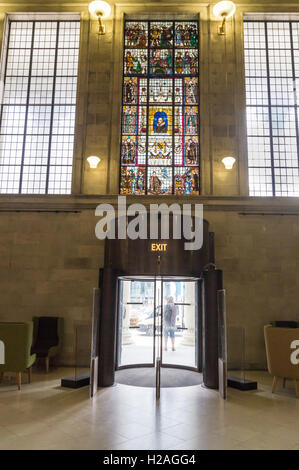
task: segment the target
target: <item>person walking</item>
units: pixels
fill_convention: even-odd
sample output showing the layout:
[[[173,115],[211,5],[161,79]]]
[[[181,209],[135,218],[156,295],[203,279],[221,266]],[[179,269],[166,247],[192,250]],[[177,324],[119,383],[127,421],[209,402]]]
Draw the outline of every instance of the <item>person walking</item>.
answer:
[[[178,312],[178,307],[174,303],[173,297],[169,296],[167,299],[167,303],[164,310],[163,323],[164,348],[166,352],[167,351],[168,341],[168,337],[172,338],[171,339],[172,347],[172,351],[175,351],[175,330],[176,320]]]

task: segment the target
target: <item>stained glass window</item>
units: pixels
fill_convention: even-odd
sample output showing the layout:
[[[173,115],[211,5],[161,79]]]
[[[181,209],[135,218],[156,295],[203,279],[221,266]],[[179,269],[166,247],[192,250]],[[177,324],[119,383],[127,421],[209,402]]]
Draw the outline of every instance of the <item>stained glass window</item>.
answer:
[[[76,95],[80,30],[80,21],[74,20],[21,21],[10,20],[7,41],[3,94],[0,109],[0,193],[45,194],[69,194],[71,190],[74,134]]]
[[[250,196],[299,196],[299,110],[298,105],[299,96],[297,88],[299,81],[299,21],[245,21],[244,29],[247,117],[249,184]]]
[[[199,104],[199,26],[197,21],[132,21],[125,21],[123,95],[122,118],[120,193],[138,195],[147,194],[152,195],[175,194],[198,195],[200,190]]]

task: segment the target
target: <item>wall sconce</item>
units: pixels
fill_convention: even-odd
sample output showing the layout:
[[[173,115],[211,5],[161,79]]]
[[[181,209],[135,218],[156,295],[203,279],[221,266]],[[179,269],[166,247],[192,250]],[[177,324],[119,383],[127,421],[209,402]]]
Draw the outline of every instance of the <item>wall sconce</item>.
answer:
[[[103,25],[102,20],[103,19],[109,16],[111,12],[111,6],[107,3],[103,1],[97,0],[95,0],[89,4],[89,11],[93,18],[97,18],[99,25],[98,35],[104,35],[105,33],[105,25]]]
[[[236,5],[231,1],[219,1],[213,8],[213,12],[214,16],[222,18],[222,23],[218,28],[218,34],[221,35],[225,35],[226,33],[226,20],[233,16],[235,13],[236,9]]]
[[[87,159],[88,162],[91,169],[93,169],[97,168],[98,165],[101,160],[99,157],[95,156],[89,156]]]
[[[236,160],[234,157],[229,156],[227,157],[226,157],[222,159],[222,163],[224,164],[226,170],[231,170],[233,167]]]

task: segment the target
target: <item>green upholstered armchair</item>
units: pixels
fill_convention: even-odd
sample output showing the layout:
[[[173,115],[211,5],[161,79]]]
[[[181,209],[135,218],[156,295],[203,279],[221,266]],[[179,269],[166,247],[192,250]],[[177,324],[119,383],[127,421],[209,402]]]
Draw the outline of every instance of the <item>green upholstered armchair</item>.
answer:
[[[46,372],[48,372],[49,368],[49,364],[50,358],[53,358],[59,351],[61,347],[63,334],[63,327],[64,325],[63,318],[57,317],[33,317],[34,327],[34,338],[31,352],[36,354],[37,358],[45,358]]]
[[[5,372],[15,372],[17,376],[18,389],[21,390],[21,373],[27,370],[28,374],[28,381],[30,384],[31,378],[31,368],[35,361],[36,355],[31,353],[31,349],[33,338],[33,322],[28,322],[24,323],[0,323],[0,339],[4,344],[4,364],[0,364],[0,381],[1,381]]]

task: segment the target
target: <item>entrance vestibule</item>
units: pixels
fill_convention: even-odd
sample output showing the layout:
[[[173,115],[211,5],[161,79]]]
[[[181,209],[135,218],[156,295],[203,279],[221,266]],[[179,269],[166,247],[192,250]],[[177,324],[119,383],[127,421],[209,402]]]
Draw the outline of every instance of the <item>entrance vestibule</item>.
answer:
[[[158,361],[162,369],[185,369],[202,374],[204,386],[218,389],[218,307],[217,294],[222,288],[222,271],[215,268],[213,234],[209,233],[209,223],[203,220],[203,244],[201,249],[193,251],[184,250],[185,239],[152,240],[148,239],[107,239],[105,249],[105,266],[100,271],[99,289],[100,295],[99,348],[98,353],[99,361],[98,386],[110,386],[114,384],[116,371],[121,369],[144,368],[154,367]],[[167,242],[167,251],[156,253],[151,250],[152,243],[162,244]]]

